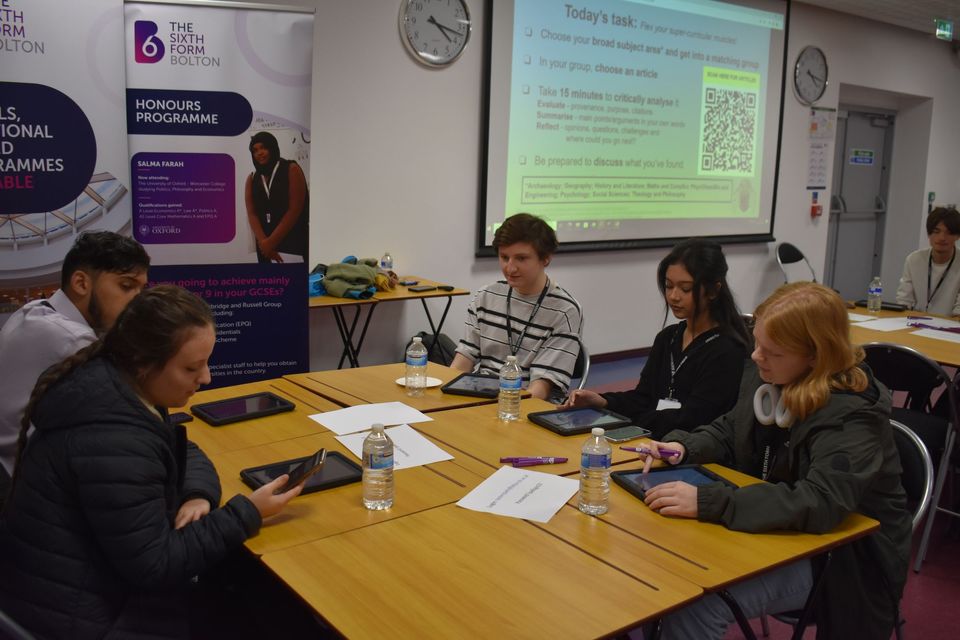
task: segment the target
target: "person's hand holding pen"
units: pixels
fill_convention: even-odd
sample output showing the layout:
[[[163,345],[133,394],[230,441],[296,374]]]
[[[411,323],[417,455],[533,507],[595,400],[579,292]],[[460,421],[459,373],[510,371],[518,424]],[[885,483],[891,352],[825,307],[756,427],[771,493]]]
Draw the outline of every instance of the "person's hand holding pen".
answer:
[[[607,402],[605,398],[599,394],[593,391],[577,389],[579,390],[573,390],[560,406],[559,409],[565,409],[585,407],[590,407],[603,408],[607,406]]]
[[[650,440],[646,440],[642,446],[634,447],[621,446],[620,449],[636,452],[644,463],[644,473],[649,473],[654,460],[665,460],[670,464],[678,465],[684,457],[686,452],[684,446],[678,442],[672,442],[666,443]]]

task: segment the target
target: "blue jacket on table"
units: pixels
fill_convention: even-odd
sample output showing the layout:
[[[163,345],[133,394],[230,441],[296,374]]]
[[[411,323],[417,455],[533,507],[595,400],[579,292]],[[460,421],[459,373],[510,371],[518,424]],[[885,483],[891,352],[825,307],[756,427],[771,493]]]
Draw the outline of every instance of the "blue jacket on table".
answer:
[[[215,469],[200,449],[187,440],[183,426],[172,427],[149,409],[120,372],[105,359],[99,356],[74,370],[47,390],[33,413],[34,432],[24,453],[0,527],[0,609],[34,633],[43,638],[171,638],[188,636],[184,591],[192,577],[204,572],[258,531],[262,520],[253,503],[238,494],[219,509],[220,485]],[[175,515],[184,501],[200,496],[211,502],[210,514],[177,530],[174,526]]]

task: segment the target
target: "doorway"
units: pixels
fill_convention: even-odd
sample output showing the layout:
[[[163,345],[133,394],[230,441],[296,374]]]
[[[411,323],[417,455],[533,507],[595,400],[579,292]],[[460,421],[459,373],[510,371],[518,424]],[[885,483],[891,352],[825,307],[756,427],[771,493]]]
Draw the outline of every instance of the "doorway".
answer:
[[[827,255],[824,282],[838,291],[846,299],[861,299],[865,297],[868,283],[875,276],[881,274],[884,237],[888,209],[887,204],[895,118],[892,112],[867,111],[841,105],[838,114],[831,202],[828,227]],[[884,300],[893,300],[897,282],[884,282]]]

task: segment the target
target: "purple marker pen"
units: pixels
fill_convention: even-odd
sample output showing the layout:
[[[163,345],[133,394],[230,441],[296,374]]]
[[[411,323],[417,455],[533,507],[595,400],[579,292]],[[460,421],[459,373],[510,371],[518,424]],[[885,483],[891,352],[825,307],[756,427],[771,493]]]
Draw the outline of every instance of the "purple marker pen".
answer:
[[[532,457],[530,458],[521,458],[513,462],[513,467],[518,467],[533,466],[545,464],[559,464],[567,462],[568,459],[564,457]]]
[[[675,457],[681,455],[682,452],[662,447],[658,447],[658,451],[661,457]],[[648,455],[652,453],[651,449],[644,447],[635,447],[621,446],[620,449]]]

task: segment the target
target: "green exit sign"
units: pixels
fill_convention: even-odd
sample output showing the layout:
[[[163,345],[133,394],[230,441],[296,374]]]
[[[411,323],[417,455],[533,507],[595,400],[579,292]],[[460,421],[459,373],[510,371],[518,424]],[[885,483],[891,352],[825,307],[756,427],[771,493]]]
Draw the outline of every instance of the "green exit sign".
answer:
[[[953,22],[949,20],[935,19],[936,27],[936,38],[949,41],[953,40]]]

